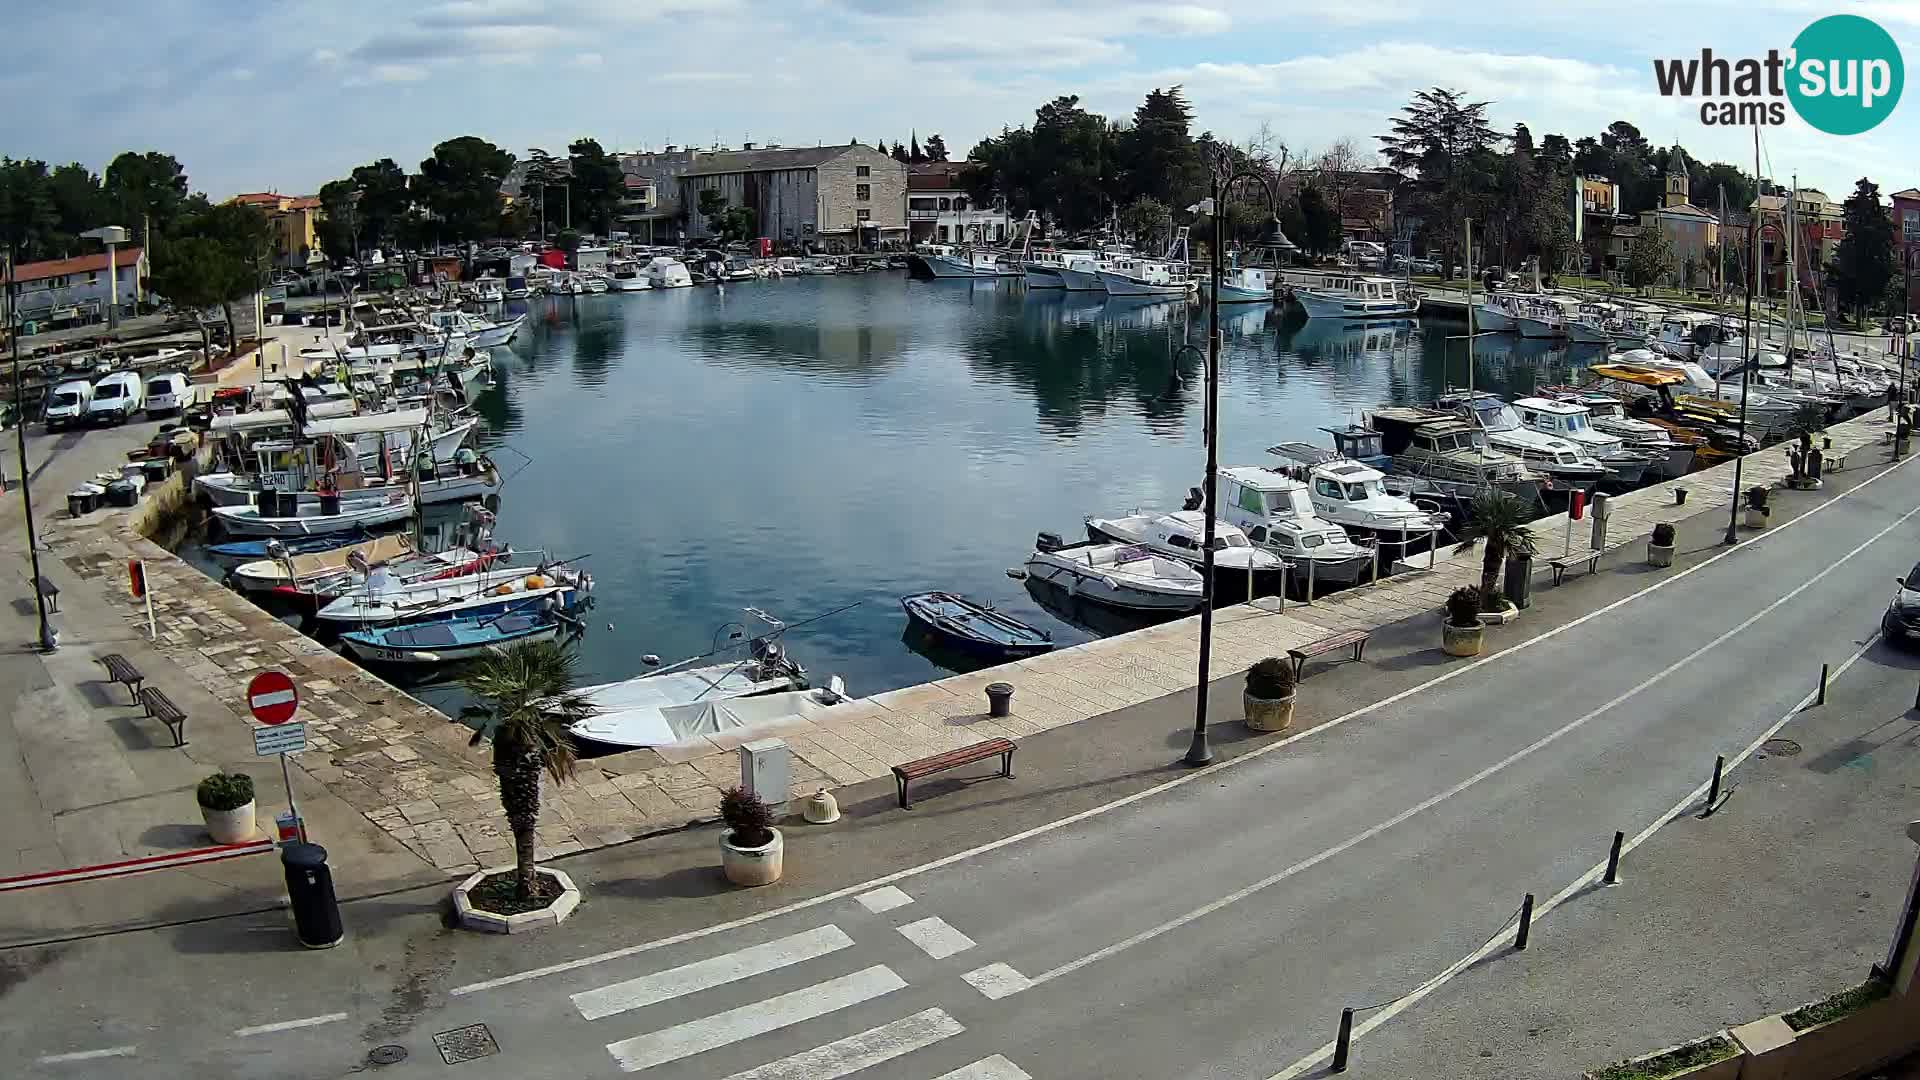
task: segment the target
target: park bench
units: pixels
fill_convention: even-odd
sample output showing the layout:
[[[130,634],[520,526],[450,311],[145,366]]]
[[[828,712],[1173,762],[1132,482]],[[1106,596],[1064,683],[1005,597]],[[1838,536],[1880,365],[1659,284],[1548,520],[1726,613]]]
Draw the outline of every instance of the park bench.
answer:
[[[44,576],[36,576],[34,580],[36,589],[40,596],[45,599],[47,610],[56,614],[59,610],[59,599],[60,590],[58,586]]]
[[[188,715],[166,696],[164,692],[156,688],[145,688],[139,692],[138,697],[149,718],[156,719],[163,723],[173,736],[175,748],[185,745],[184,730]]]
[[[1356,662],[1363,660],[1364,653],[1371,631],[1363,630],[1350,630],[1313,641],[1288,650],[1288,655],[1292,659],[1295,677],[1297,681],[1305,664],[1309,659],[1345,648],[1352,648],[1352,660]]]
[[[1550,559],[1548,563],[1553,573],[1553,584],[1557,586],[1561,585],[1569,569],[1582,563],[1586,564],[1586,573],[1590,575],[1597,571],[1597,563],[1603,557],[1630,546],[1634,542],[1628,542],[1601,548],[1597,548]]]
[[[132,703],[139,704],[139,691],[145,676],[122,655],[117,653],[110,653],[96,659],[106,668],[108,681],[125,685],[129,690]]]
[[[899,804],[902,809],[910,808],[910,782],[916,779],[997,756],[1001,758],[1001,776],[1012,778],[1011,761],[1016,745],[1006,738],[996,737],[978,743],[894,766],[892,770],[898,787]]]

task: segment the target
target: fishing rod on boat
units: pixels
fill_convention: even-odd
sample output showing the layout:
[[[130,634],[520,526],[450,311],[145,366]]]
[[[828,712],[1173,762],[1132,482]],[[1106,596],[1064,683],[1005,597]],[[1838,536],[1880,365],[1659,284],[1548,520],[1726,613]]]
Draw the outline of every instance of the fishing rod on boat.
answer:
[[[865,601],[856,601],[791,624],[780,623],[755,607],[746,610],[776,627],[772,632],[750,639],[756,641],[779,636],[790,630],[814,623],[862,605]],[[635,678],[644,678],[670,673],[729,650],[733,645],[717,646],[706,653],[693,656],[655,670],[643,673]],[[658,663],[658,657],[648,654],[641,659],[645,664],[650,657],[653,663]],[[731,624],[723,623],[722,628]]]

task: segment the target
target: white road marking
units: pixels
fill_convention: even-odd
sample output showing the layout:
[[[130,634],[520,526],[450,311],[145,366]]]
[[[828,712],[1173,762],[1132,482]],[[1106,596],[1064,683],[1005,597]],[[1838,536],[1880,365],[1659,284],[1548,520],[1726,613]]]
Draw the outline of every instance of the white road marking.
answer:
[[[897,887],[889,885],[857,896],[857,901],[872,913],[881,913],[913,903],[913,898]]]
[[[112,1057],[130,1057],[135,1055],[136,1047],[129,1045],[92,1050],[40,1056],[36,1062],[43,1065],[90,1060]]]
[[[836,926],[825,926],[806,932],[748,947],[723,955],[572,995],[572,1001],[584,1019],[593,1020],[635,1009],[790,966],[852,946],[854,941]]]
[[[1113,812],[1195,782],[1216,778],[1223,772],[1282,750],[1300,740],[1321,735],[1443,684],[1518,654],[1682,580],[1730,556],[1766,542],[1861,491],[1917,459],[1911,456],[1800,516],[1564,624],[1377,701],[1280,740],[1267,743],[1204,770],[1195,770],[1126,796],[937,859],[756,914],[609,951],[452,988],[448,995],[457,997],[563,973],[775,919],[951,866]]]
[[[940,1076],[935,1080],[1031,1080],[1030,1075],[1003,1056],[996,1054]]]
[[[1357,1040],[1416,1004],[1469,967],[1507,946],[1508,940],[1504,935],[1460,959],[1424,984],[1354,1026],[1349,1038]],[[1643,830],[1622,843],[1623,856],[1651,838],[1658,831],[1689,808],[1702,803],[1711,789],[1711,779],[1700,784]],[[1817,698],[1818,690],[1809,691],[1796,704],[1728,761],[1726,774],[1747,759]],[[1544,916],[1603,877],[1607,861],[1603,859],[1534,910],[1533,921],[1537,924]],[[1267,1080],[1293,1080],[1333,1054],[1336,1044],[1329,1042]],[[1877,631],[1830,674],[1829,683],[1840,677],[1881,638]]]
[[[942,959],[975,947],[974,941],[939,917],[933,916],[897,927],[898,932],[934,959]]]
[[[634,1072],[676,1060],[808,1020],[905,988],[906,982],[882,964],[831,980],[645,1035],[607,1044],[607,1049],[623,1071]]]
[[[964,1031],[964,1027],[941,1008],[931,1008],[896,1021],[734,1075],[727,1080],[835,1080],[933,1044]]]
[[[966,973],[961,978],[991,1000],[997,1000],[1025,990],[1031,985],[1029,979],[1006,963],[994,963]]]
[[[246,1037],[321,1025],[346,1020],[349,1015],[344,1012],[335,1013],[273,1023],[240,1028],[233,1031],[233,1037]]]

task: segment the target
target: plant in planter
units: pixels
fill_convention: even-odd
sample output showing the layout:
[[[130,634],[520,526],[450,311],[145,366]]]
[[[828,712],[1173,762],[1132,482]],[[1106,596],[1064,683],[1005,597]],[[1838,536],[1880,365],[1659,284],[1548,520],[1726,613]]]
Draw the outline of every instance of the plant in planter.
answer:
[[[784,842],[780,830],[773,826],[774,815],[771,806],[754,794],[736,786],[723,794],[720,811],[725,827],[720,839],[724,872],[729,881],[741,886],[761,886],[777,881],[783,873]]]
[[[480,703],[462,711],[476,729],[469,746],[489,739],[501,802],[514,838],[515,866],[506,870],[483,871],[465,886],[468,903],[493,915],[518,915],[554,907],[579,896],[562,874],[537,867],[535,853],[543,771],[558,784],[572,778],[577,754],[568,727],[595,714],[596,708],[574,691],[574,654],[551,641],[518,645],[478,660],[462,679],[462,686]]]
[[[1480,620],[1482,605],[1482,592],[1473,586],[1462,586],[1451,594],[1446,603],[1447,614],[1443,626],[1443,648],[1448,655],[1464,657],[1479,655],[1482,647],[1484,628]]]
[[[1470,551],[1477,542],[1485,541],[1480,587],[1475,595],[1485,603],[1499,596],[1499,576],[1508,556],[1532,556],[1537,550],[1536,539],[1526,524],[1530,518],[1531,508],[1517,496],[1490,487],[1476,495],[1472,503],[1470,520],[1456,549],[1460,552]],[[1500,597],[1500,607],[1486,606],[1487,611],[1505,611],[1505,597]]]
[[[1669,567],[1673,564],[1675,540],[1675,529],[1673,524],[1662,522],[1655,525],[1648,543],[1647,556],[1649,565],[1659,567]]]
[[[1247,727],[1257,731],[1282,731],[1292,724],[1296,690],[1294,667],[1290,659],[1267,657],[1254,664],[1248,671],[1243,699]]]
[[[220,772],[205,778],[196,788],[196,797],[208,832],[215,842],[221,844],[241,843],[256,838],[255,793],[252,778],[246,774]]]
[[[1770,491],[1766,486],[1755,486],[1745,492],[1745,525],[1750,528],[1759,529],[1768,526]]]

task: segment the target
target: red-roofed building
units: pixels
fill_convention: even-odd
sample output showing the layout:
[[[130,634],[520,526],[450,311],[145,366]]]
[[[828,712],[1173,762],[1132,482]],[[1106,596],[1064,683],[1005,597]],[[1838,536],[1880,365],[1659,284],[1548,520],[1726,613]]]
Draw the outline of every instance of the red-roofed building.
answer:
[[[275,264],[283,267],[301,269],[324,260],[317,238],[317,221],[321,204],[316,196],[288,196],[272,192],[236,195],[228,202],[255,207],[266,214],[275,230]]]
[[[1895,233],[1895,243],[1901,259],[1902,268],[1910,266],[1920,272],[1920,188],[1909,188],[1890,195]],[[1914,281],[1908,297],[1908,312],[1920,312],[1920,281]]]
[[[15,268],[20,294],[16,323],[33,322],[39,327],[60,326],[103,321],[114,290],[110,286],[107,252],[22,264]],[[136,247],[119,247],[114,258],[118,281],[117,298],[123,317],[134,314],[141,295],[141,283],[150,269],[143,249]]]

